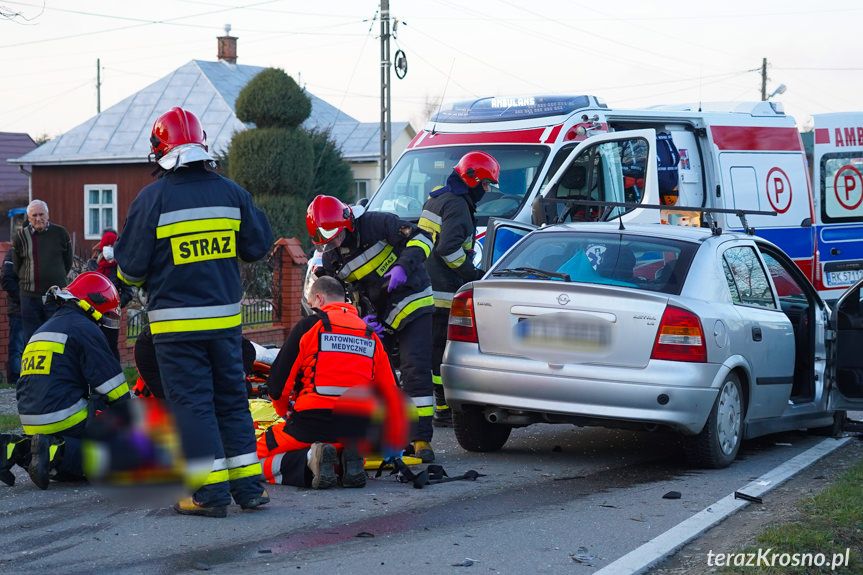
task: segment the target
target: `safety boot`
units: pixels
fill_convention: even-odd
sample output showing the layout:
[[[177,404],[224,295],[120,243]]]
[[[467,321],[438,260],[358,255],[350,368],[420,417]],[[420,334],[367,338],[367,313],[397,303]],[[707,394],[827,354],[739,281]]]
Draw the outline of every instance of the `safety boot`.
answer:
[[[240,503],[241,508],[245,510],[253,509],[270,502],[270,499],[266,490],[267,489],[263,489],[261,494],[246,501]]]
[[[453,426],[452,411],[448,405],[436,405],[432,420],[433,426],[441,428],[450,428]]]
[[[26,469],[29,459],[30,439],[25,436],[14,434],[0,434],[0,480],[7,485],[13,486],[15,482],[15,477],[10,468],[17,464]]]
[[[227,505],[211,506],[205,506],[196,502],[193,496],[189,496],[177,502],[173,505],[173,509],[179,514],[217,518],[223,518],[227,517]]]
[[[34,484],[42,490],[48,489],[51,477],[55,476],[62,460],[64,442],[61,438],[50,435],[36,434],[31,437],[30,447],[31,459],[27,469],[29,475]]]
[[[313,475],[311,486],[312,489],[326,489],[335,486],[337,482],[337,478],[335,472],[335,466],[338,460],[338,456],[336,448],[331,444],[316,442],[310,447],[307,465]]]
[[[367,478],[364,467],[364,459],[355,448],[344,448],[341,453],[340,462],[342,486],[348,488],[360,488],[365,486]]]
[[[429,442],[420,440],[416,440],[411,443],[413,448],[414,456],[421,459],[422,463],[432,463],[435,459],[435,454]]]

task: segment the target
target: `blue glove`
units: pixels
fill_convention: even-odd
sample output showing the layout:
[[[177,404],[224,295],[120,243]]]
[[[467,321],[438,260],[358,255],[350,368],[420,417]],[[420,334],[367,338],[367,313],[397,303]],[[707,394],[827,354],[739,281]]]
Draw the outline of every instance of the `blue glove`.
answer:
[[[380,337],[382,337],[384,333],[384,326],[379,322],[375,314],[371,314],[362,318],[365,323],[372,328],[373,331]]]
[[[390,293],[403,284],[404,284],[407,279],[407,274],[403,267],[399,265],[395,265],[382,277],[389,279],[389,283],[387,289],[388,293]]]

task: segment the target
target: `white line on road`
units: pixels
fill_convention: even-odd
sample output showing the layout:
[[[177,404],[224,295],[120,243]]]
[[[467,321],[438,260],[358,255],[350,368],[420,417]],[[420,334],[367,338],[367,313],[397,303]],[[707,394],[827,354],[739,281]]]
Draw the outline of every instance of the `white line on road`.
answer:
[[[735,499],[733,492],[712,505],[594,573],[593,575],[637,575],[643,573],[653,565],[671,554],[741,508],[750,503],[744,499]],[[783,463],[737,491],[753,497],[757,497],[774,489],[796,474],[843,445],[852,438],[846,437],[839,439],[826,439],[806,451]]]

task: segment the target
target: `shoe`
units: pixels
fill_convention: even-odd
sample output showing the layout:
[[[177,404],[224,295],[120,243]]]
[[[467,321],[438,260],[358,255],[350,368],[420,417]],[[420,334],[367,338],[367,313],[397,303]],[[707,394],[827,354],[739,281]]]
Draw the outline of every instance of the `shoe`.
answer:
[[[260,495],[252,498],[251,499],[240,504],[241,508],[245,510],[253,509],[270,502],[270,499],[267,492],[265,488]]]
[[[59,465],[61,457],[60,448],[64,445],[63,441],[51,435],[36,434],[31,437],[30,451],[31,453],[31,459],[27,469],[29,475],[34,484],[42,490],[48,489],[52,473]]]
[[[419,458],[424,463],[432,463],[435,459],[435,454],[429,442],[418,440],[412,442],[415,457]]]
[[[204,506],[196,502],[193,496],[189,496],[177,502],[173,505],[173,509],[179,514],[184,515],[190,515],[217,518],[225,518],[227,515],[227,505],[213,506]]]
[[[0,481],[9,486],[13,486],[16,479],[10,469],[16,464],[26,469],[29,461],[30,437],[14,434],[0,434]]]
[[[342,486],[346,488],[363,488],[366,484],[367,478],[364,467],[364,460],[355,449],[350,449],[346,448],[342,450],[340,464],[342,475]]]
[[[450,428],[453,426],[452,411],[448,406],[436,406],[432,422],[434,427],[445,428]]]
[[[314,475],[311,484],[311,489],[326,489],[335,486],[337,482],[337,478],[335,472],[335,466],[338,460],[338,456],[336,448],[331,444],[316,442],[310,448],[310,454],[307,465]]]

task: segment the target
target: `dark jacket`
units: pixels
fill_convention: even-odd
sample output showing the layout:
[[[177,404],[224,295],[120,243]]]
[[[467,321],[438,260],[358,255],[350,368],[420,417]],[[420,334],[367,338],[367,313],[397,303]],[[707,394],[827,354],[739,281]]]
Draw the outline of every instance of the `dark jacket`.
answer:
[[[61,226],[51,223],[46,229],[37,233],[29,224],[16,232],[13,238],[13,262],[15,271],[19,279],[19,286],[22,293],[32,295],[44,295],[51,286],[65,287],[67,283],[67,274],[71,270],[73,261],[71,241],[68,232]]]
[[[21,376],[17,383],[17,406],[25,433],[29,435],[59,433],[84,421],[87,414],[88,399],[95,393],[106,397],[108,403],[129,397],[129,389],[120,363],[115,357],[98,325],[77,305],[65,304],[35,332],[29,341],[22,355]]]
[[[324,252],[321,265],[330,274],[345,282],[354,284],[370,302],[379,320],[395,331],[418,316],[434,311],[431,284],[424,263],[432,247],[431,240],[414,225],[390,213],[380,212],[366,212],[354,220],[354,232],[348,232],[340,248]],[[387,291],[390,279],[382,277],[395,265],[402,266],[407,274],[407,281],[391,293]]]
[[[475,206],[467,186],[457,173],[453,172],[448,178],[446,186],[432,192],[429,199],[425,202],[418,226],[433,238],[434,247],[426,263],[426,267],[429,273],[437,307],[449,308],[454,294],[463,284],[476,279],[479,274],[473,262],[473,250],[476,232]]]
[[[204,168],[201,161],[167,173],[141,191],[131,205],[124,228],[114,248],[119,277],[127,283],[146,287],[148,294],[148,316],[155,343],[182,340],[203,340],[241,335],[241,301],[243,290],[238,264],[240,260],[247,262],[259,260],[267,254],[273,242],[273,235],[266,215],[255,206],[250,194],[234,182]]]
[[[0,270],[0,284],[7,295],[7,314],[11,317],[21,317],[19,281],[14,269],[12,249],[7,251],[2,264],[2,270]]]

